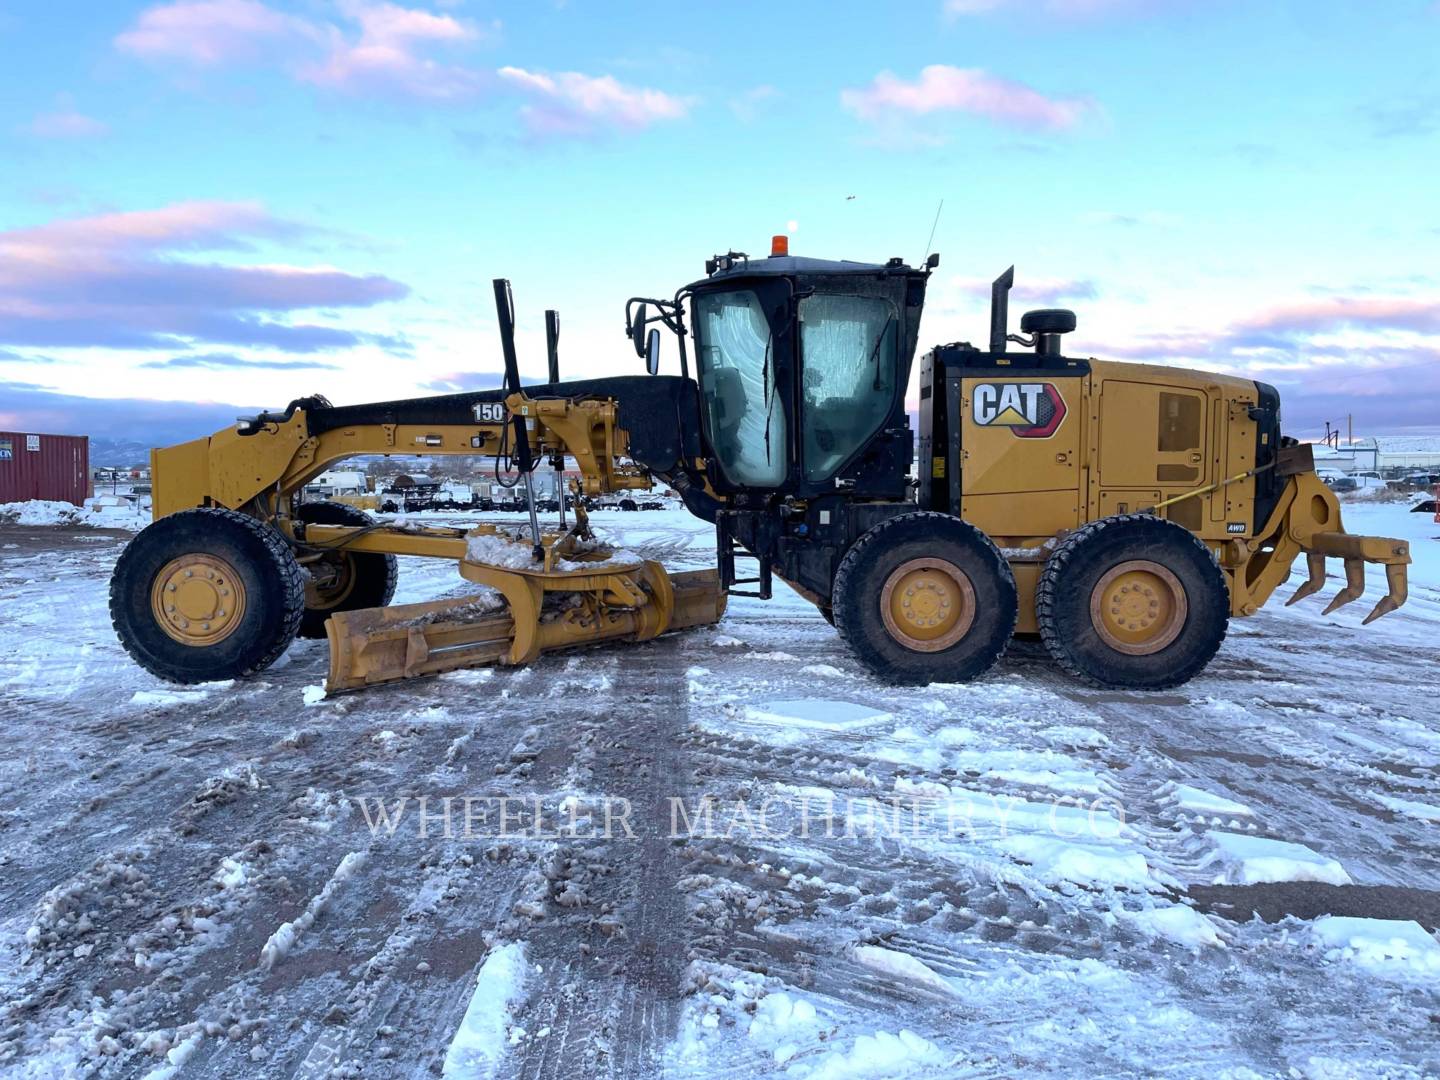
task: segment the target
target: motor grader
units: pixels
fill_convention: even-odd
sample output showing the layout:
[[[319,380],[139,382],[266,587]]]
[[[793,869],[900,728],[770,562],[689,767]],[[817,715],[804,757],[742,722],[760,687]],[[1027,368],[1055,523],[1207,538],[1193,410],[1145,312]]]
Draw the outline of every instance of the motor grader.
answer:
[[[544,651],[619,639],[638,640],[719,620],[730,595],[769,597],[777,577],[819,608],[864,667],[894,683],[971,680],[991,669],[1015,634],[1038,634],[1061,668],[1096,686],[1155,689],[1181,684],[1202,670],[1220,647],[1230,618],[1256,613],[1305,554],[1310,575],[1291,602],[1320,589],[1328,557],[1342,558],[1347,580],[1326,613],[1361,595],[1366,562],[1385,566],[1389,588],[1366,622],[1405,603],[1407,544],[1345,533],[1337,498],[1317,479],[1307,448],[1281,436],[1279,395],[1265,383],[1195,371],[1065,356],[1060,343],[1077,325],[1069,310],[1032,310],[1008,333],[1009,270],[994,284],[988,345],[939,344],[920,361],[918,432],[912,431],[905,403],[928,277],[939,261],[867,263],[790,256],[780,239],[765,259],[732,252],[707,260],[705,276],[664,299],[631,298],[625,327],[649,374],[560,382],[557,315],[547,311],[550,381],[521,387],[514,341],[514,304],[506,281],[494,283],[506,374],[502,388],[342,407],[312,396],[205,438],[152,452],[154,522],[132,540],[114,569],[110,607],[121,643],[142,666],[168,681],[193,682],[252,675],[276,659],[296,635],[329,637],[331,691],[487,663],[526,664]],[[344,457],[407,454],[493,458],[497,479],[526,494],[529,527],[448,528],[376,521],[350,506],[298,502],[303,484]],[[531,473],[545,463],[577,470],[576,497],[629,492],[664,483],[717,531],[717,567],[683,574],[597,542],[583,513],[542,528]],[[474,595],[392,607],[397,555],[453,559]],[[676,335],[680,375],[658,375],[662,326]]]

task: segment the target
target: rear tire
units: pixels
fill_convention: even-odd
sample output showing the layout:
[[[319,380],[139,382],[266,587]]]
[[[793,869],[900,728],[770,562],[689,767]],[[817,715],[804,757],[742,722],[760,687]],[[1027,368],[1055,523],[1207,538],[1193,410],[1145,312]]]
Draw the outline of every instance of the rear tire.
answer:
[[[119,643],[142,668],[169,682],[187,684],[250,676],[266,668],[283,653],[296,635],[304,608],[303,576],[290,548],[281,533],[248,515],[222,508],[196,508],[161,517],[136,535],[121,554],[111,578],[110,611]]]
[[[983,675],[1000,659],[1012,637],[1017,615],[1017,591],[1012,571],[996,545],[979,530],[954,516],[933,512],[913,512],[884,521],[863,534],[844,556],[833,585],[832,606],[835,627],[858,660],[873,673],[891,683],[917,685],[933,682],[965,682]]]
[[[1094,686],[1112,689],[1166,689],[1181,685],[1200,673],[1215,655],[1225,637],[1229,615],[1229,596],[1224,574],[1206,546],[1188,530],[1173,522],[1147,515],[1119,515],[1092,522],[1065,537],[1052,552],[1040,576],[1036,594],[1036,613],[1041,636],[1050,654],[1066,672]]]
[[[322,638],[326,636],[325,623],[333,613],[388,605],[393,597],[398,577],[398,563],[395,555],[366,552],[349,552],[342,551],[324,557],[335,575],[333,588],[319,588],[313,575],[307,578],[305,590],[305,610],[298,635],[305,638]],[[371,515],[347,504],[329,501],[303,504],[296,511],[296,518],[304,523],[362,527],[376,524]]]

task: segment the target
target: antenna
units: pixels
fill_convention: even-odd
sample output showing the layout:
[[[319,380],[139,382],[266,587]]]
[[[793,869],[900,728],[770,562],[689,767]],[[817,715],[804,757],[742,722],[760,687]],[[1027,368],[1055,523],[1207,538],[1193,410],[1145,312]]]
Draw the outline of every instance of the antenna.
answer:
[[[923,264],[931,253],[931,247],[941,214],[943,210],[944,200],[942,197],[939,203],[929,236],[927,240],[921,262]]]

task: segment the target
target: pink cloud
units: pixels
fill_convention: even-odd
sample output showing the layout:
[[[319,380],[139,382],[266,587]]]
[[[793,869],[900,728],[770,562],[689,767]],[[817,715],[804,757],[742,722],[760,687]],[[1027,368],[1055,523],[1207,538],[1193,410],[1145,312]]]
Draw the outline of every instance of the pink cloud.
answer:
[[[309,21],[274,10],[255,0],[178,0],[143,10],[134,26],[116,37],[114,45],[122,51],[151,60],[176,60],[198,67],[209,67],[262,59],[274,45],[317,41],[321,31]]]
[[[103,136],[109,133],[109,127],[102,122],[68,107],[63,107],[53,112],[40,114],[20,130],[41,138],[60,139],[79,139]]]
[[[410,97],[445,100],[471,96],[483,86],[482,74],[472,69],[435,60],[421,53],[425,46],[466,43],[481,36],[475,28],[452,17],[386,3],[347,2],[341,6],[345,14],[360,25],[359,39],[352,41],[339,29],[332,28],[329,54],[322,63],[301,69],[300,79],[341,92],[394,91]]]
[[[1038,12],[1065,17],[1080,18],[1129,13],[1148,14],[1164,9],[1192,5],[1194,0],[945,0],[943,7],[945,14],[952,17],[979,15],[1006,9],[1033,13]]]
[[[536,135],[590,135],[607,128],[639,130],[661,121],[683,118],[689,112],[690,100],[653,89],[630,87],[609,76],[590,76],[574,72],[566,72],[553,75],[512,67],[501,67],[497,73],[501,79],[536,100],[538,104],[524,107],[521,111],[526,124]]]
[[[1010,293],[1011,299],[1019,302],[1050,304],[1063,300],[1092,299],[1098,294],[1095,283],[1088,279],[1061,279],[1027,278],[1014,286]],[[956,278],[950,283],[960,291],[970,296],[989,299],[993,286],[990,280],[982,278]]]
[[[1352,298],[1336,297],[1296,304],[1272,307],[1247,318],[1236,324],[1240,329],[1282,332],[1321,332],[1342,327],[1360,327],[1397,329],[1426,332],[1440,332],[1440,301],[1393,298]]]
[[[368,306],[407,295],[405,285],[377,274],[357,275],[333,268],[278,265],[242,266],[182,258],[183,253],[246,249],[258,240],[277,240],[307,232],[302,226],[276,218],[254,203],[188,202],[152,210],[105,214],[0,232],[0,344],[58,347],[173,348],[193,343],[264,346],[296,353],[343,347],[380,338],[335,327],[292,323],[278,317],[310,308]],[[388,338],[383,343],[402,348],[404,343]]]
[[[475,69],[437,59],[432,50],[469,45],[484,36],[474,25],[447,15],[380,0],[339,0],[340,21],[311,20],[276,10],[257,0],[178,0],[143,10],[133,27],[120,34],[113,43],[119,50],[156,62],[178,62],[201,69],[243,64],[277,65],[299,81],[344,94],[374,94],[443,101],[471,97],[484,86],[485,76]]]
[[[841,103],[863,120],[879,124],[904,116],[917,116],[940,112],[961,112],[983,117],[1001,125],[1034,130],[1064,131],[1075,127],[1096,108],[1088,98],[1052,98],[1018,82],[994,76],[981,69],[962,69],[943,64],[924,67],[917,80],[910,82],[884,71],[868,86],[860,89],[842,90]]]

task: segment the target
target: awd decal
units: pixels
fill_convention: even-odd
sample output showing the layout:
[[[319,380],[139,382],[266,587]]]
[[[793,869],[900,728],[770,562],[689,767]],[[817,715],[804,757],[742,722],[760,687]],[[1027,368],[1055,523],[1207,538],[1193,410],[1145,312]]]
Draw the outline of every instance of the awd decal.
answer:
[[[1061,394],[1053,384],[1036,382],[979,383],[973,389],[972,414],[975,424],[982,426],[1009,427],[1014,435],[1023,438],[1047,438],[1055,433],[1066,415],[1067,408]]]

